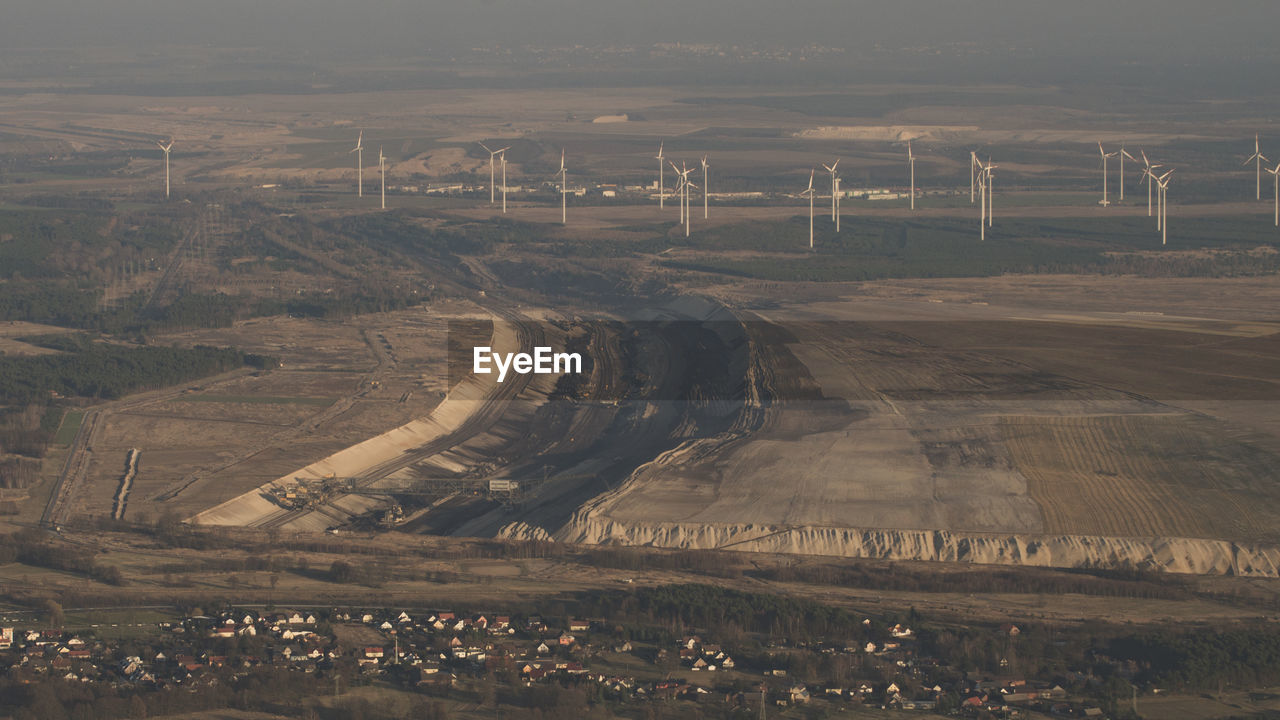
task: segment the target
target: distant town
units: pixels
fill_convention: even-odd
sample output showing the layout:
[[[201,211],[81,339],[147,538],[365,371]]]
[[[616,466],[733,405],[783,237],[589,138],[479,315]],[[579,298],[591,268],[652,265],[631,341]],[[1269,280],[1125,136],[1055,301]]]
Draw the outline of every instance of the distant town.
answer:
[[[1010,670],[1010,657],[999,658],[1000,673],[965,672],[921,650],[912,626],[863,619],[859,637],[760,646],[754,641],[727,642],[702,633],[625,627],[607,620],[449,611],[370,610],[355,608],[265,611],[231,607],[209,614],[197,612],[165,622],[68,630],[30,623],[0,629],[0,671],[7,682],[28,685],[51,681],[109,686],[122,698],[139,698],[148,707],[160,707],[158,697],[205,688],[239,688],[266,668],[309,676],[339,695],[353,685],[386,685],[440,697],[469,692],[490,681],[528,688],[539,686],[584,691],[589,698],[623,705],[679,702],[757,713],[762,699],[767,708],[820,707],[833,711],[854,707],[941,712],[969,717],[1019,717],[1032,710],[1060,717],[1105,717],[1095,697],[1104,680],[1087,672],[1066,673],[1055,679],[1031,679]],[[1013,658],[1022,629],[1012,623],[989,630],[991,643]],[[814,681],[819,676],[848,678],[846,682]],[[105,636],[125,636],[131,639],[104,640]]]

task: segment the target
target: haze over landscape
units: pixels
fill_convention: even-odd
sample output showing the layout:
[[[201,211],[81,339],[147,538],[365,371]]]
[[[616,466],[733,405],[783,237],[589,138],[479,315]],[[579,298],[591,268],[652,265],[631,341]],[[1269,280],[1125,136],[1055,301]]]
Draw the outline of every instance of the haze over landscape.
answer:
[[[1280,136],[1275,3],[1121,2],[583,2],[217,2],[16,0],[0,25],[0,720],[39,718],[671,718],[963,717],[1266,718],[1280,713]],[[539,351],[579,362],[526,368]],[[504,369],[481,372],[481,353]]]

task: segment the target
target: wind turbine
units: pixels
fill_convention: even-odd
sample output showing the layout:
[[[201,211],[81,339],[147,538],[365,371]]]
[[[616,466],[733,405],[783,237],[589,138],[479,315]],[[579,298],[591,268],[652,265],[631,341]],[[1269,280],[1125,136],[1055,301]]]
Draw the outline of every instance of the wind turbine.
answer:
[[[978,179],[978,175],[981,167],[981,163],[978,159],[975,151],[971,151],[970,156],[971,192],[971,204],[975,203],[975,185]]]
[[[1162,176],[1157,179],[1159,187],[1161,221],[1162,241],[1162,245],[1167,245],[1167,190],[1173,170],[1170,170]]]
[[[362,141],[363,131],[361,130],[358,136],[357,145],[349,152],[353,152],[357,153],[358,185],[358,196],[363,198],[363,193],[362,170],[363,166],[362,159]]]
[[[1152,183],[1155,177],[1153,170],[1162,166],[1157,164],[1153,165],[1145,155],[1145,151],[1141,151],[1142,159],[1145,165],[1144,172],[1144,179],[1146,179],[1148,187],[1148,217],[1152,216]]]
[[[834,181],[837,199],[836,200],[835,230],[838,234],[840,231],[840,206],[839,197],[841,182],[840,176],[836,176]]]
[[[1125,157],[1137,163],[1137,159],[1127,152],[1123,145],[1120,151],[1120,201],[1124,200],[1125,183],[1124,164]]]
[[[1104,194],[1101,203],[1103,207],[1109,207],[1107,179],[1107,160],[1111,157],[1115,156],[1119,153],[1114,152],[1110,153],[1105,152],[1101,143],[1099,141],[1098,146],[1102,162],[1104,185]]]
[[[807,190],[802,193],[802,196],[807,195],[809,199],[809,247],[812,251],[814,247],[814,199],[816,192],[813,186],[815,172],[812,168]]]
[[[1262,166],[1262,162],[1269,160],[1260,153],[1259,142],[1259,136],[1255,135],[1255,153],[1242,164],[1246,166],[1251,162],[1256,162],[1256,191],[1257,199],[1260,200],[1260,182]]]
[[[157,141],[157,144],[164,153],[165,161],[166,187],[166,198],[170,198],[170,164],[169,166],[170,152],[175,142],[171,139],[167,145],[166,145]]]
[[[1280,164],[1274,169],[1267,168],[1267,172],[1271,174],[1275,177],[1275,226],[1280,228]]]
[[[708,194],[709,190],[708,171],[709,171],[708,156],[704,154],[701,160],[703,173],[704,185],[702,189],[702,194],[704,202],[704,219],[708,219]]]
[[[1167,184],[1160,181],[1167,179],[1172,173],[1173,169],[1160,176],[1152,174],[1152,178],[1156,186],[1156,208],[1157,230],[1162,230],[1166,221],[1167,216],[1164,210],[1164,204],[1166,200],[1166,194],[1164,191]]]
[[[664,173],[665,167],[663,163],[665,158],[663,153],[664,143],[660,141],[660,148],[657,157],[660,172],[659,185],[659,193],[660,209],[664,209],[665,205]]]
[[[993,170],[999,167],[992,163],[989,156],[987,165],[983,168],[986,179],[986,191],[987,211],[986,215],[987,219],[988,227],[993,226],[994,205],[993,201],[994,197],[994,191]]]
[[[492,150],[483,143],[477,143],[489,153],[490,175],[490,205],[495,204],[495,190],[494,186],[495,166],[495,157],[511,148],[508,146],[496,151]]]
[[[673,192],[679,204],[680,209],[679,220],[680,225],[685,225],[684,200],[684,188],[685,178],[680,178],[679,169],[672,164],[674,172],[680,180]]]
[[[1276,164],[1276,167],[1273,171],[1271,168],[1267,168],[1267,172],[1272,174],[1270,175],[1276,178],[1276,227],[1280,229],[1280,164]]]
[[[680,177],[680,184],[675,191],[680,201],[680,223],[687,225],[689,212],[687,198],[687,184],[689,183],[688,176],[691,171],[682,162],[682,166],[678,167],[672,161],[671,165],[675,174]]]
[[[381,180],[381,209],[386,210],[386,194],[385,157],[382,146],[379,147],[379,165]]]
[[[561,180],[562,208],[562,224],[567,224],[567,171],[565,165],[565,152],[562,148],[562,155],[559,173]]]
[[[980,240],[985,241],[985,233],[987,225],[986,213],[987,205],[987,185],[984,170],[980,169],[976,174],[976,181],[980,196]],[[978,161],[979,169],[982,162]]]
[[[914,211],[915,203],[914,168],[915,158],[912,152],[911,144],[909,140],[908,145],[908,158],[910,166],[910,209]]]
[[[690,234],[691,222],[691,217],[687,214],[692,212],[688,195],[690,188],[697,189],[697,185],[686,179],[683,183],[684,189],[684,201],[686,209],[685,237],[688,238]],[[705,196],[705,189],[704,191],[704,198]]]
[[[505,159],[505,150],[500,151],[500,155],[502,174],[502,211],[504,215],[507,210],[507,186],[506,169],[507,163]]]
[[[1152,181],[1155,176],[1153,172],[1154,166],[1149,165],[1143,169],[1140,181],[1141,182],[1145,181],[1148,185],[1148,217],[1150,217],[1152,213],[1151,198],[1151,187]]]
[[[839,158],[830,166],[822,165],[826,171],[830,174],[832,185],[832,222],[838,222],[837,201],[837,197],[838,179],[836,173],[836,169],[838,166]]]

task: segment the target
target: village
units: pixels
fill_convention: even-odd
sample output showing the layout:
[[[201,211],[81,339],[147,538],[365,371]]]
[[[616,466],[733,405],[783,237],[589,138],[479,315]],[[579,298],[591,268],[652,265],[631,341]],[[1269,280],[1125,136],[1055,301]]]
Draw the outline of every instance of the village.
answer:
[[[1053,681],[961,671],[919,651],[916,633],[903,623],[883,624],[865,618],[862,636],[854,640],[783,644],[742,639],[733,644],[695,633],[674,634],[668,629],[627,627],[604,620],[440,611],[333,609],[318,611],[229,608],[209,615],[196,613],[138,628],[132,639],[103,641],[105,628],[63,629],[36,626],[0,628],[0,676],[22,685],[57,679],[67,683],[110,684],[120,696],[178,692],[234,684],[261,668],[309,675],[338,694],[355,685],[380,685],[440,696],[494,682],[513,687],[559,686],[585,688],[588,696],[621,706],[645,703],[717,705],[755,717],[762,701],[773,714],[799,705],[837,714],[854,710],[917,711],[922,714],[970,717],[1105,717],[1087,690],[1100,680],[1078,673]],[[1021,628],[1009,623],[993,630],[1007,647],[1015,647]],[[850,679],[845,684],[821,680],[837,676]]]

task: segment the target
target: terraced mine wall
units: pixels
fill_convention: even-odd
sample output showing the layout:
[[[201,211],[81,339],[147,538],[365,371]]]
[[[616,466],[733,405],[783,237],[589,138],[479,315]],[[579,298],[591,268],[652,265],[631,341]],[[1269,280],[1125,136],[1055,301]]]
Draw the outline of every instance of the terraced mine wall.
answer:
[[[1064,568],[1111,569],[1125,568],[1191,574],[1211,574],[1257,577],[1280,577],[1280,548],[1209,539],[1185,538],[1128,538],[1070,535],[1053,536],[970,534],[944,531],[663,523],[624,525],[610,520],[579,517],[552,536],[526,525],[514,524],[503,529],[503,536],[522,539],[552,539],[568,543],[637,545],[690,549],[726,549],[738,551],[803,554],[904,561],[960,562]]]

